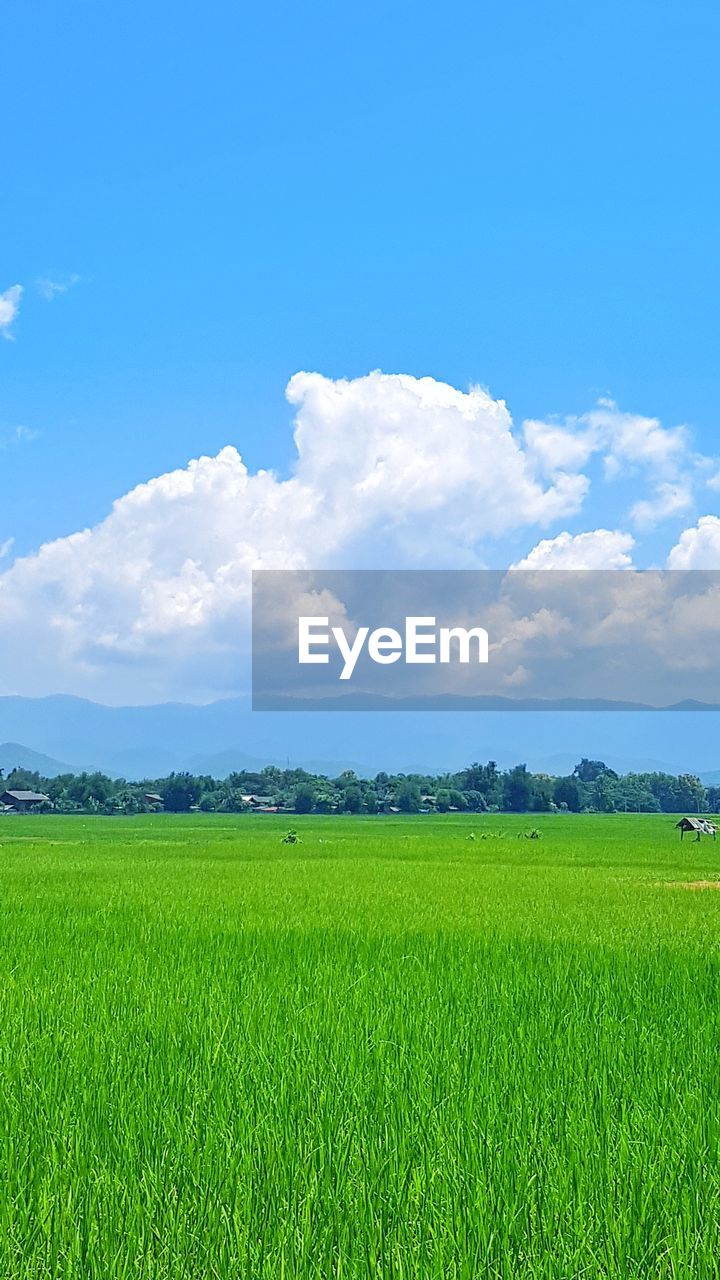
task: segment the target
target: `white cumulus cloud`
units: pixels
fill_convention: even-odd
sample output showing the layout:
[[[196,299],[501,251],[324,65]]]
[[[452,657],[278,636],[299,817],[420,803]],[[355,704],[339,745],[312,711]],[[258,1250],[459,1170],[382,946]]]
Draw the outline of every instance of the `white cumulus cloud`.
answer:
[[[107,518],[97,526],[43,546],[37,554],[20,558],[0,577],[0,641],[14,685],[37,688],[41,671],[47,690],[60,687],[99,696],[156,697],[178,691],[183,670],[185,696],[225,691],[237,677],[238,646],[247,620],[252,567],[481,566],[484,544],[517,530],[541,527],[578,512],[587,488],[586,477],[567,471],[543,479],[515,433],[506,405],[478,389],[465,393],[432,379],[375,373],[348,382],[302,372],[291,379],[287,393],[296,410],[295,439],[297,458],[290,478],[282,480],[266,470],[251,475],[233,445],[145,483],[117,500]]]
[[[538,464],[544,473],[550,475],[565,468],[578,469],[584,467],[591,457],[601,446],[601,438],[598,432],[584,425],[583,420],[569,420],[563,425],[528,419],[523,425],[524,436],[528,452],[537,459]]]
[[[667,562],[670,569],[684,570],[693,569],[720,570],[720,518],[713,515],[707,515],[700,518],[695,526],[687,529],[682,533],[677,543],[670,551]]]
[[[7,339],[12,339],[12,326],[18,313],[23,292],[22,285],[14,284],[0,294],[0,334]]]
[[[599,529],[574,535],[566,531],[551,539],[541,540],[524,559],[513,565],[513,569],[528,570],[585,570],[626,569],[632,566],[632,550],[635,540],[629,533]]]
[[[142,484],[117,500],[101,524],[42,546],[36,554],[17,558],[0,576],[0,640],[4,661],[0,692],[73,692],[115,701],[217,697],[244,686],[252,568],[475,568],[497,556],[504,539],[525,536],[528,543],[579,514],[590,483],[582,469],[593,451],[606,458],[625,457],[650,468],[653,486],[672,482],[667,469],[685,442],[684,427],[666,431],[653,419],[629,418],[607,404],[568,425],[530,423],[517,432],[505,403],[476,387],[465,393],[435,379],[376,373],[348,381],[302,372],[291,378],[286,394],[295,411],[295,460],[288,479],[263,470],[250,474],[234,445]],[[600,528],[586,533],[547,535],[517,566],[525,568],[627,568],[634,543],[630,533]]]

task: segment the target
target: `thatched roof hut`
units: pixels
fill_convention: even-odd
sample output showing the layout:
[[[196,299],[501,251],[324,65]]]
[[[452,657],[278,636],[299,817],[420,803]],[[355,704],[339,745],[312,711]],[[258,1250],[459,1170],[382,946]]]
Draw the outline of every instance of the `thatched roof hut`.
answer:
[[[706,819],[698,817],[685,817],[676,823],[676,829],[680,829],[682,841],[686,832],[695,832],[695,839],[699,841],[702,834],[708,835],[715,839],[717,832],[717,828],[715,824]]]

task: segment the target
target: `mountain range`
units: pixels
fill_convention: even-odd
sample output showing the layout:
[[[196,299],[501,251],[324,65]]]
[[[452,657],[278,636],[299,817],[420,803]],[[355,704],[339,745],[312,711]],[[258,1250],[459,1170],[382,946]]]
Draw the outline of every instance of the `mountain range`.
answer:
[[[272,763],[333,775],[350,768],[367,777],[379,771],[436,773],[459,768],[475,760],[494,759],[503,767],[524,761],[534,772],[568,773],[582,756],[602,759],[619,772],[655,770],[699,773],[707,782],[720,779],[720,710],[622,711],[596,710],[376,711],[252,712],[249,698],[227,699],[204,705],[177,703],[113,707],[66,695],[38,698],[0,697],[0,767],[6,772],[16,764],[47,775],[92,768],[128,778],[158,777],[182,769],[222,777],[235,770],[255,770]]]

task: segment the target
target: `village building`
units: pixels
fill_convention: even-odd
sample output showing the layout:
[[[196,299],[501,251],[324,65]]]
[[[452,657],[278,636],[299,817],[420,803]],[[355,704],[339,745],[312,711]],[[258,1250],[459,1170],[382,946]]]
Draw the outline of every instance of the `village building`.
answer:
[[[0,805],[4,806],[6,810],[11,810],[17,812],[26,812],[31,811],[39,805],[50,801],[46,794],[27,790],[5,790],[0,797]]]

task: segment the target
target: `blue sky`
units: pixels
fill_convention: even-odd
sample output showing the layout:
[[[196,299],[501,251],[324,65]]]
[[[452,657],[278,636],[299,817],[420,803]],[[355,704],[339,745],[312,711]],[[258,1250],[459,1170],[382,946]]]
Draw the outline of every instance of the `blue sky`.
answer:
[[[720,385],[717,357],[718,246],[718,9],[708,3],[501,3],[231,4],[107,4],[74,0],[51,6],[29,0],[6,7],[0,20],[6,103],[0,236],[0,291],[23,286],[19,308],[0,345],[1,544],[14,539],[7,561],[104,520],[114,501],[141,483],[234,444],[252,472],[269,467],[287,477],[295,457],[285,385],[300,369],[355,380],[375,369],[444,381],[463,391],[478,383],[507,403],[515,422],[585,414],[608,395],[625,411],[693,429],[689,450],[714,458]],[[610,485],[596,481],[607,460],[599,455],[586,464],[591,486],[581,506],[539,530],[515,530],[495,553],[485,545],[484,563],[519,559],[543,536],[622,527],[632,503],[645,500],[646,479],[624,462]],[[718,508],[712,489],[644,536],[643,561],[660,563],[685,529]],[[675,485],[684,468],[680,457],[662,483]]]

